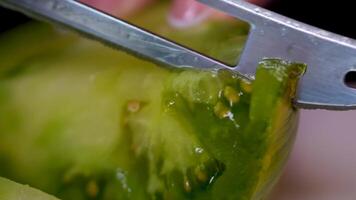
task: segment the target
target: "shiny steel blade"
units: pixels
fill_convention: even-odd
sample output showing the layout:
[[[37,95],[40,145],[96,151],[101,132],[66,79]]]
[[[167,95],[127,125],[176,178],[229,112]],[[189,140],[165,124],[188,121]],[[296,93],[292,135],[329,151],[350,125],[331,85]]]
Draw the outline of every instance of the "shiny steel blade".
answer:
[[[110,46],[125,50],[137,56],[166,66],[177,67],[181,67],[210,68],[216,69],[229,67],[222,63],[210,58],[163,38],[137,27],[123,20],[116,18],[78,2],[73,0],[0,0],[0,5],[18,11],[35,18],[62,25],[75,30],[85,35],[110,45]]]
[[[347,87],[344,82],[344,77],[347,72],[356,70],[356,42],[350,39],[318,29],[271,12],[240,0],[198,0],[200,1],[250,23],[251,29],[247,43],[238,65],[233,69],[248,75],[254,75],[258,61],[265,57],[276,57],[288,60],[303,62],[309,66],[307,71],[300,84],[296,105],[300,107],[311,108],[337,109],[342,110],[356,108],[356,90]],[[135,55],[166,66],[179,67],[187,67],[220,69],[229,67],[220,62],[141,29],[124,21],[108,15],[73,0],[0,0],[0,5],[22,12],[33,17],[63,25],[117,48],[121,48]]]
[[[275,57],[287,60],[305,63],[308,65],[307,71],[300,83],[296,102],[297,106],[305,108],[316,108],[340,110],[356,109],[356,90],[346,86],[345,81],[345,75],[351,71],[356,71],[356,41],[349,38],[334,34],[305,24],[280,15],[241,0],[197,0],[203,3],[222,11],[227,14],[250,23],[251,27],[248,39],[238,65],[236,69],[242,73],[253,75],[256,69],[257,64],[263,57]]]

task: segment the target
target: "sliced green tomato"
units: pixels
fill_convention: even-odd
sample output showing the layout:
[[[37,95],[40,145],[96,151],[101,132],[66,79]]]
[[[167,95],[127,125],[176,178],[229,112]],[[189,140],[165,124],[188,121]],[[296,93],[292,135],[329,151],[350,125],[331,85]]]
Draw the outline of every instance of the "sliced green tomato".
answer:
[[[0,199],[7,200],[56,200],[58,199],[50,195],[44,193],[36,189],[30,187],[26,185],[22,185],[6,179],[0,177]]]
[[[256,75],[256,81],[251,83],[230,70],[210,71],[187,69],[174,70],[161,68],[88,40],[78,38],[67,33],[57,33],[48,27],[36,24],[22,27],[0,38],[0,69],[0,176],[25,183],[64,199],[205,199],[261,199],[269,190],[278,176],[293,142],[297,120],[297,111],[291,105],[298,79],[306,66],[273,59],[262,61]],[[219,32],[213,27],[205,29],[192,31],[192,35],[172,32],[177,37],[198,38],[196,31],[209,32]],[[24,46],[23,40],[31,45]],[[24,34],[30,30],[31,35]]]

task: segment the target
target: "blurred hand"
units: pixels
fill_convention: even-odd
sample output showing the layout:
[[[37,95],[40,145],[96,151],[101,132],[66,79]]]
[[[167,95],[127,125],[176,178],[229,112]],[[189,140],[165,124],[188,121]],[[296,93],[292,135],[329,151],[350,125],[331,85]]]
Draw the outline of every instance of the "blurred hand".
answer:
[[[172,0],[172,4],[169,16],[169,20],[173,26],[180,27],[186,27],[194,25],[212,16],[217,16],[221,15],[218,12],[199,3],[195,0]],[[147,5],[155,1],[156,0],[79,0],[92,6],[109,13],[116,15],[122,16],[126,16],[145,7]],[[251,2],[259,5],[263,5],[270,0],[248,0]]]

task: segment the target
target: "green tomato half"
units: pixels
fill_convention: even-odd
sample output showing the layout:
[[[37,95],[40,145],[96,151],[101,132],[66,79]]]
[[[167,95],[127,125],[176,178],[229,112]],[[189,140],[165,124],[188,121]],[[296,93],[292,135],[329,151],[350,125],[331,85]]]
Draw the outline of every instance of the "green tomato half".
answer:
[[[294,140],[298,119],[298,112],[292,105],[298,79],[305,69],[304,65],[273,59],[262,60],[258,68],[255,81],[246,80],[237,73],[229,70],[196,70],[191,68],[181,69],[166,69],[109,48],[98,43],[42,24],[32,23],[0,35],[0,176],[36,188],[61,199],[108,199],[112,200],[139,199],[224,199],[251,200],[264,198],[280,174]],[[179,40],[184,39],[201,50],[205,50],[219,58],[231,61],[232,55],[241,51],[248,29],[241,23],[226,22],[223,26],[214,21],[186,30],[177,30],[164,23],[161,11],[152,10],[137,17],[135,21],[147,24],[151,30],[161,29],[166,35]],[[23,186],[0,180],[0,193],[5,192],[8,198],[15,200],[17,192],[28,194],[28,200],[39,198],[31,196],[32,190],[24,190]],[[214,40],[208,45],[203,41]],[[231,45],[231,41],[237,42],[235,46]]]

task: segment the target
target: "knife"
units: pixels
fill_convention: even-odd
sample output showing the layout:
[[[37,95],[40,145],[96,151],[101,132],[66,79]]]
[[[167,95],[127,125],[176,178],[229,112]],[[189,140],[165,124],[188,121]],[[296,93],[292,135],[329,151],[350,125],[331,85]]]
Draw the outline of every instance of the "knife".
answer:
[[[345,78],[356,71],[356,41],[294,20],[241,0],[197,0],[200,2],[250,24],[250,32],[244,49],[236,66],[229,66],[221,62],[173,42],[125,21],[114,17],[74,0],[0,0],[0,5],[18,11],[35,18],[67,27],[111,46],[128,52],[139,57],[167,67],[190,67],[202,69],[230,69],[236,71],[246,78],[253,79],[259,61],[266,57],[279,58],[290,61],[308,64],[308,69],[300,81],[295,105],[300,108],[313,109],[347,110],[356,109],[356,90],[345,83]]]

